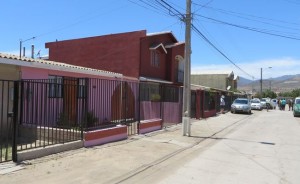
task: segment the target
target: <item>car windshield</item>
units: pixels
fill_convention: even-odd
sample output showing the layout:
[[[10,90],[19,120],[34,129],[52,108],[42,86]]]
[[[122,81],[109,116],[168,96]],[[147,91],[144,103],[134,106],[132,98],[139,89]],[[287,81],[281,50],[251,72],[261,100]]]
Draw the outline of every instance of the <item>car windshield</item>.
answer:
[[[267,100],[265,99],[261,99],[261,101],[265,102]]]
[[[295,104],[300,104],[300,99],[296,99]]]
[[[260,101],[258,100],[251,100],[251,103],[260,103]]]
[[[235,103],[240,104],[248,104],[248,100],[239,99],[235,100],[234,104]]]

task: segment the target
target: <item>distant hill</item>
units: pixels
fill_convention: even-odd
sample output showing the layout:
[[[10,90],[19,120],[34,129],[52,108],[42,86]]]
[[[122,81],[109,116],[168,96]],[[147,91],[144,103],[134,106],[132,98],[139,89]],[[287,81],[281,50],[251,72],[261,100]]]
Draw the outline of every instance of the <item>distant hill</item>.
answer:
[[[239,77],[238,84],[238,86],[242,86],[247,85],[253,82],[254,81],[241,77]]]
[[[263,90],[270,89],[276,92],[283,92],[290,91],[294,89],[300,88],[300,74],[295,74],[297,75],[286,75],[275,78],[267,79],[265,79],[264,78],[262,88],[263,86]],[[240,77],[240,79],[238,82],[238,90],[243,91],[249,92],[253,90],[255,92],[259,92],[260,90],[260,80],[251,81],[251,80]]]

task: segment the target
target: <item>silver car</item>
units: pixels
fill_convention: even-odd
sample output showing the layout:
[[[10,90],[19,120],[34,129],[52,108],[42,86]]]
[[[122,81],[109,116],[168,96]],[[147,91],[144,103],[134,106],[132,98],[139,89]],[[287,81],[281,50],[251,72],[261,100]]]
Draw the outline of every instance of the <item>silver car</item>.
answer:
[[[239,112],[244,113],[251,114],[251,104],[249,99],[245,98],[236,98],[238,99],[234,100],[233,104],[231,106],[231,113],[235,113]]]
[[[254,98],[256,99],[253,99],[249,102],[251,102],[251,109],[254,110],[262,110],[262,106],[260,100],[258,98]]]

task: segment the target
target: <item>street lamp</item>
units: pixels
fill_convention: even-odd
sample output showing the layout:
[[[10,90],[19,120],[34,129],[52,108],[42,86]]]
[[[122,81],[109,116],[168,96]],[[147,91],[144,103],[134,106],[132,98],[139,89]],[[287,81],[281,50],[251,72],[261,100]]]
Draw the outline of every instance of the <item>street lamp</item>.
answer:
[[[260,98],[262,98],[262,74],[263,68],[261,68],[261,73],[260,86]],[[271,67],[266,67],[269,69],[273,68]],[[265,68],[265,69],[266,69],[267,68]]]

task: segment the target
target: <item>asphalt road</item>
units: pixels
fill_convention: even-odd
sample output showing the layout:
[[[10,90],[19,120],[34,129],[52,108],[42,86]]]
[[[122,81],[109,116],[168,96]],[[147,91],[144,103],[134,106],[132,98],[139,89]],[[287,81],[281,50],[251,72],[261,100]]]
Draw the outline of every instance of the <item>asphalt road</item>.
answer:
[[[242,118],[234,124],[223,131],[208,138],[200,144],[163,164],[157,166],[124,182],[127,183],[146,183],[179,184],[185,183],[194,184],[204,183],[215,184],[231,184],[235,183],[252,184],[260,184],[293,183],[295,184],[300,183],[300,123],[300,118],[294,118],[291,112],[287,111],[274,111],[264,112],[255,111],[251,116],[227,114],[227,118],[238,116]]]
[[[80,149],[25,162],[24,169],[0,176],[0,183],[29,183],[33,184],[42,183],[120,183],[168,183],[172,184],[201,183],[231,183],[256,183],[300,183],[300,118],[293,118],[292,112],[286,111],[273,110],[269,111],[253,111],[253,115],[235,114],[229,113],[198,121],[192,121],[192,137],[181,136],[181,125],[175,126],[151,134],[134,136],[128,140],[86,149]]]

